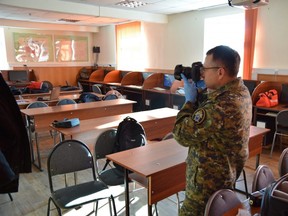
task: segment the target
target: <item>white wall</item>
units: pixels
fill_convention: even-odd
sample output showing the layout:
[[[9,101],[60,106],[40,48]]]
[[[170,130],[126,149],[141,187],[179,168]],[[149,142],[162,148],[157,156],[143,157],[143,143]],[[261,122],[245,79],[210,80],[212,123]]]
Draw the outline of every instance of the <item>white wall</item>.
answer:
[[[288,7],[288,0],[271,0],[268,6],[262,7],[258,12],[258,19],[257,28],[255,60],[254,67],[257,68],[267,68],[284,69],[288,69],[288,15],[287,11]]]
[[[99,46],[100,48],[100,52],[98,56],[98,65],[102,66],[106,66],[110,65],[112,66],[116,66],[116,43],[115,32],[115,28],[114,24],[109,26],[101,27],[99,33],[96,33],[94,38],[94,42],[95,46]]]

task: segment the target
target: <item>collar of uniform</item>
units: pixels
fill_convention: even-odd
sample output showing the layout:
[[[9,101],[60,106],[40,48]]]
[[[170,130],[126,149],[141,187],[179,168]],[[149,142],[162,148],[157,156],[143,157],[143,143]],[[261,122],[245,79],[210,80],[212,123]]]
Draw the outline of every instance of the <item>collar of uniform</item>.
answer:
[[[242,82],[243,82],[241,78],[239,77],[237,78],[236,78],[230,82],[225,85],[220,87],[214,91],[210,93],[208,93],[208,99],[216,98],[217,97],[227,91],[237,87]]]

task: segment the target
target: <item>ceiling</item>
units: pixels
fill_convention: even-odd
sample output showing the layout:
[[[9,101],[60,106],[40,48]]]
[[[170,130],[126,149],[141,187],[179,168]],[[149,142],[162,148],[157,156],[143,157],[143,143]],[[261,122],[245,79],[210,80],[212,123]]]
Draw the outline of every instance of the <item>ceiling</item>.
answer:
[[[141,0],[147,4],[141,7],[133,8],[124,7],[116,4],[122,0],[39,0],[0,0],[0,19],[5,20],[38,22],[42,23],[57,24],[66,24],[88,26],[103,26],[112,24],[116,24],[138,20],[139,21],[145,21],[163,23],[167,22],[167,15],[195,10],[199,8],[208,8],[220,6],[228,6],[227,0]]]

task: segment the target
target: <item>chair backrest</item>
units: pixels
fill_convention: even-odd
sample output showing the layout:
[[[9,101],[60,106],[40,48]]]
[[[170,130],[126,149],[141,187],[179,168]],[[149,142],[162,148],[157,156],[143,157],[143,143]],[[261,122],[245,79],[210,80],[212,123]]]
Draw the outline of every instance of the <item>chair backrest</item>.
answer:
[[[169,133],[165,135],[162,139],[163,140],[165,140],[174,138],[173,132],[169,132]]]
[[[265,81],[256,86],[252,93],[251,98],[252,96],[252,104],[255,105],[259,98],[259,94],[270,90],[273,89],[277,90],[278,94],[278,100],[282,91],[282,83],[278,82],[269,81]]]
[[[111,100],[118,99],[117,95],[111,94],[107,95],[102,99],[105,100]]]
[[[284,131],[288,132],[288,110],[283,110],[279,112],[276,117],[276,131],[280,131],[278,132]]]
[[[254,176],[252,184],[252,192],[258,191],[265,188],[274,182],[275,182],[275,178],[273,173],[271,169],[266,165],[260,165],[256,170]]]
[[[105,155],[111,154],[113,153],[115,149],[115,145],[116,139],[117,129],[114,128],[103,131],[104,132],[100,133],[96,140],[96,142],[94,148],[94,154],[96,159],[103,159],[107,156]]]
[[[54,190],[52,177],[58,175],[71,173],[75,172],[90,169],[93,179],[96,180],[95,170],[93,156],[90,151],[88,147],[82,142],[77,140],[64,140],[55,146],[51,152],[48,157],[47,163],[48,175],[49,182],[51,193]]]
[[[42,84],[43,86],[44,84],[45,88],[49,89],[50,90],[54,89],[53,88],[53,84],[49,81],[43,81]]]
[[[66,98],[68,99],[62,99],[58,101],[56,105],[58,106],[59,105],[65,105],[72,104],[76,104],[76,102],[72,99]]]
[[[241,207],[241,202],[236,193],[229,189],[221,189],[212,194],[212,195],[209,199],[206,205],[204,216],[221,216],[225,213],[232,209],[236,208]]]
[[[92,91],[99,94],[102,94],[102,92],[100,88],[97,84],[93,84],[95,85],[92,85]]]
[[[36,101],[31,103],[25,108],[27,109],[36,108],[45,107],[49,107],[47,106],[49,105],[44,102],[40,101]]]
[[[279,176],[281,177],[288,173],[288,148],[287,148],[283,150],[280,156],[278,168],[279,172]]]

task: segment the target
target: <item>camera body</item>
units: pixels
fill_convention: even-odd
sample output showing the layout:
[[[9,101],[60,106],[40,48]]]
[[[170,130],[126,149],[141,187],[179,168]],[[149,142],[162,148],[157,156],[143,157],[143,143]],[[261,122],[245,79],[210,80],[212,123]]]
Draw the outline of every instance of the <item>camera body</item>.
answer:
[[[181,79],[181,74],[183,74],[187,79],[191,79],[195,82],[197,82],[201,79],[201,75],[200,70],[203,66],[202,62],[194,62],[193,64],[192,62],[192,67],[183,67],[182,64],[178,65],[176,65],[174,71],[174,75],[175,79],[180,81],[182,78]]]

